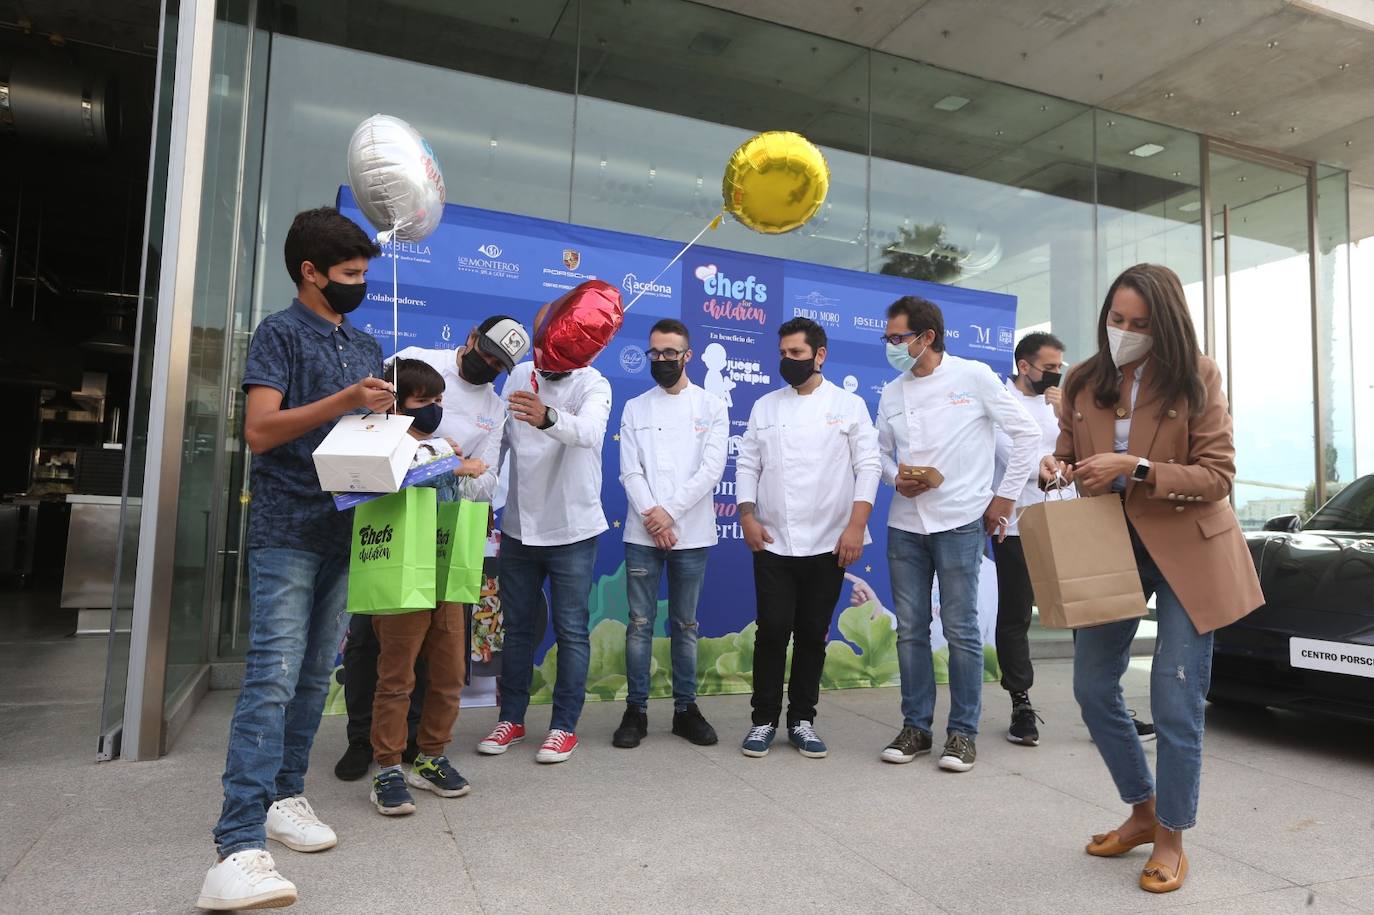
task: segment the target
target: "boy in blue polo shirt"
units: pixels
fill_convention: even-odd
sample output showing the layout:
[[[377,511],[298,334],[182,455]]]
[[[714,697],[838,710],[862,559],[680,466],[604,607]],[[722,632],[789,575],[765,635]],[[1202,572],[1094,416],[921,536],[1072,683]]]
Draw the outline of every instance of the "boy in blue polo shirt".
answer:
[[[368,263],[381,252],[357,225],[330,207],[298,213],[283,246],[287,269],[299,292],[289,307],[262,320],[250,342],[243,383],[246,394],[244,436],[253,454],[247,550],[250,594],[250,628],[243,687],[232,720],[223,783],[225,800],[214,834],[220,860],[205,877],[198,906],[221,910],[291,905],[298,895],[295,886],[278,873],[265,845],[268,837],[299,852],[323,851],[338,842],[334,832],[319,820],[302,794],[311,746],[319,724],[344,620],[352,512],[335,510],[331,494],[321,490],[311,455],[341,416],[362,410],[383,411],[394,407],[394,388],[384,380],[380,346],[345,317],[365,300]]]

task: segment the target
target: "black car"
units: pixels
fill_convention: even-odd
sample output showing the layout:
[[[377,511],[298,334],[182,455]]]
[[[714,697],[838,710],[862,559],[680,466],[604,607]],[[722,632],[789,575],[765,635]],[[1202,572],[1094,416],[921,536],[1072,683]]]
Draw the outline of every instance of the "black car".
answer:
[[[1212,683],[1208,698],[1215,703],[1288,708],[1374,721],[1374,474],[1354,480],[1302,524],[1295,514],[1269,519],[1262,531],[1246,534],[1266,603],[1250,615],[1216,633]]]

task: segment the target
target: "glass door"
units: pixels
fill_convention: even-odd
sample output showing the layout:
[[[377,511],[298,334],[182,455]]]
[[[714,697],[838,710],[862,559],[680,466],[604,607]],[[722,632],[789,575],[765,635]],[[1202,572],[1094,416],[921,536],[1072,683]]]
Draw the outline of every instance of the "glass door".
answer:
[[[1212,233],[1214,355],[1221,369],[1234,420],[1237,471],[1233,497],[1243,528],[1256,530],[1273,515],[1313,510],[1316,456],[1311,230],[1310,169],[1304,165],[1230,149],[1212,141],[1207,156]]]

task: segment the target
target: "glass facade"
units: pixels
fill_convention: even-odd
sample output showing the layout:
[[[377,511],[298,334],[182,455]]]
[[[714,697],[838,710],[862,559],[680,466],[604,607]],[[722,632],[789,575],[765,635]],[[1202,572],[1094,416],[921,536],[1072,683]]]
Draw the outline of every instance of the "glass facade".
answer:
[[[1235,413],[1239,471],[1236,506],[1248,528],[1296,502],[1311,510],[1320,491],[1352,478],[1354,461],[1347,179],[1343,171],[1212,148],[1196,134],[912,61],[682,0],[580,0],[539,4],[401,2],[382,6],[348,0],[236,0],[219,3],[201,224],[169,666],[235,659],[242,651],[248,616],[240,551],[249,457],[240,437],[243,397],[238,387],[248,336],[263,316],[288,305],[294,292],[279,258],[285,233],[296,211],[332,202],[344,174],[344,149],[358,122],[379,111],[405,118],[427,137],[443,165],[451,202],[685,241],[719,210],[720,172],[731,149],[759,130],[784,127],[802,132],[823,148],[833,174],[828,199],[813,222],[784,237],[722,232],[709,243],[852,269],[903,275],[1017,296],[1018,334],[1047,329],[1064,339],[1070,364],[1095,350],[1095,322],[1107,284],[1122,268],[1141,261],[1163,262],[1180,273],[1199,332],[1226,371]]]

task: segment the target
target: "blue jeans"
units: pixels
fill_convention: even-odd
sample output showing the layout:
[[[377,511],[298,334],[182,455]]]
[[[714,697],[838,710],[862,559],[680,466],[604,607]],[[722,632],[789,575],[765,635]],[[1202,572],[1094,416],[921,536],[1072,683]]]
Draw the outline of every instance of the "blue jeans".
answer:
[[[268,808],[278,800],[302,794],[312,744],[319,725],[344,626],[349,558],[346,553],[327,555],[287,548],[261,548],[248,551],[250,626],[243,685],[232,718],[226,764],[223,775],[224,801],[214,836],[221,858],[249,848],[265,848],[265,821]]]
[[[540,607],[539,594],[546,577],[550,584],[550,611],[557,644],[556,678],[550,728],[574,733],[584,703],[590,655],[588,602],[597,547],[596,537],[566,545],[542,547],[528,546],[511,536],[502,536],[499,563],[504,635],[502,658],[500,720],[523,724],[529,701],[533,667],[535,616]]]
[[[1151,678],[1151,711],[1157,734],[1157,789],[1124,699],[1120,681],[1130,661],[1130,647],[1140,620],[1135,619],[1080,629],[1075,634],[1074,691],[1084,721],[1114,781],[1122,801],[1133,806],[1156,795],[1156,817],[1168,830],[1177,831],[1195,826],[1201,770],[1205,699],[1211,678],[1213,634],[1200,635],[1157,566],[1137,540],[1136,557],[1145,594],[1156,597],[1157,633]]]
[[[625,543],[626,573],[629,619],[626,635],[626,660],[628,687],[627,703],[643,710],[647,707],[655,621],[657,616],[659,584],[666,563],[668,579],[668,603],[674,708],[679,711],[695,702],[698,628],[696,612],[709,552],[708,548],[670,550],[630,543]]]
[[[947,732],[975,737],[980,719],[984,656],[977,614],[978,583],[986,534],[981,519],[957,528],[933,534],[919,534],[888,528],[888,556],[898,636],[897,649],[901,682],[903,723],[929,732],[932,728],[936,691],[930,636],[932,617],[932,586],[937,575],[940,587],[940,622],[949,647],[948,665],[951,703]]]

